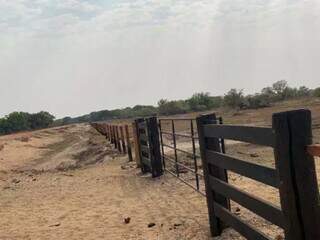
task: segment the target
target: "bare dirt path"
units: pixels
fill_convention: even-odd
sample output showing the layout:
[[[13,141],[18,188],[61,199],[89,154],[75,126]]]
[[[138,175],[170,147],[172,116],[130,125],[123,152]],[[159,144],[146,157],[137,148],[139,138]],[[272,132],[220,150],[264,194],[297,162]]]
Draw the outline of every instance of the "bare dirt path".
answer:
[[[28,140],[20,141],[26,134],[4,137],[0,140],[5,147],[0,154],[3,162],[10,156],[10,163],[2,164],[0,175],[0,240],[25,239],[196,239],[209,239],[207,212],[204,198],[176,180],[168,176],[154,180],[147,176],[142,176],[134,166],[127,163],[127,158],[114,152],[102,137],[92,131],[87,125],[76,125],[71,127],[28,133]],[[130,217],[130,223],[124,224],[125,217]],[[154,227],[147,227],[151,223],[155,223]],[[33,154],[23,154],[24,150]]]
[[[170,175],[165,175],[158,179],[153,179],[149,176],[143,176],[133,164],[128,164],[126,156],[118,154],[107,142],[104,138],[87,125],[72,125],[64,127],[0,137],[0,145],[4,146],[0,151],[0,240],[18,240],[22,239],[33,240],[79,239],[164,240],[206,240],[211,239],[209,231],[206,202],[204,197]],[[230,175],[230,182],[277,204],[278,199],[274,189],[270,189],[235,175]],[[243,208],[239,210],[237,204],[232,204],[232,211],[236,213],[251,224],[261,229],[274,239],[282,239],[278,237],[280,230]],[[259,155],[267,155],[268,160],[272,154],[256,147],[248,151],[241,147],[233,149],[234,154],[250,154],[252,150]],[[214,240],[244,240],[239,235],[228,228],[221,237]],[[130,218],[130,222],[125,225],[124,218]],[[259,162],[265,162],[264,159],[254,158]],[[148,227],[151,223],[156,225]]]

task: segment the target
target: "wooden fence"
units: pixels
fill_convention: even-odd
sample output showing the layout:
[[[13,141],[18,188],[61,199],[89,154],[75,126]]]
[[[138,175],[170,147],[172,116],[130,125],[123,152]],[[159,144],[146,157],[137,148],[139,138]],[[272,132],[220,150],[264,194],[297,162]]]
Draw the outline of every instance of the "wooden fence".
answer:
[[[284,229],[286,240],[311,240],[320,239],[319,194],[316,175],[314,159],[306,150],[308,145],[312,144],[311,113],[307,109],[273,114],[273,128],[263,128],[242,126],[220,125],[207,122],[208,116],[202,116],[197,119],[198,131],[206,185],[206,192],[210,223],[212,236],[219,236],[226,225],[232,227],[248,239],[257,240],[255,239],[272,240],[268,236],[246,223],[230,211],[230,199],[241,205],[272,223]],[[222,153],[219,139],[230,139],[274,148],[276,170],[238,159]],[[227,169],[236,173],[279,189],[281,206],[280,208],[262,199],[233,186],[228,184]]]
[[[252,212],[283,229],[287,240],[315,240],[320,239],[320,207],[319,192],[315,167],[314,156],[320,156],[320,145],[312,145],[312,135],[311,114],[310,110],[298,110],[294,111],[284,112],[274,114],[272,120],[272,128],[226,125],[220,123],[214,114],[200,116],[196,119],[205,187],[209,217],[210,229],[213,236],[219,236],[225,227],[232,227],[249,240],[272,240],[269,236],[244,221],[230,211],[230,200],[234,201]],[[150,171],[154,177],[162,174],[161,158],[157,118],[153,118],[136,119],[132,126],[133,130],[137,165],[141,166],[143,172]],[[225,153],[224,144],[225,139],[232,140],[269,147],[273,149],[275,160],[275,168],[267,167],[239,159]],[[238,174],[278,189],[280,197],[280,207],[273,204],[253,194],[241,190],[241,186],[234,186],[228,183],[228,170]],[[128,139],[127,128],[109,124],[103,125],[92,124],[100,133],[105,135],[115,146],[120,152],[131,151],[131,145],[124,142]]]
[[[141,169],[143,173],[149,172],[152,173],[152,177],[157,177],[163,175],[163,169],[161,155],[160,151],[159,136],[158,125],[156,116],[149,118],[144,118],[136,119],[135,122],[136,135],[138,140],[138,149],[141,161]]]
[[[129,131],[129,126],[125,124],[121,125],[117,124],[113,124],[101,122],[102,123],[93,122],[95,123],[91,123],[91,126],[95,128],[99,133],[105,136],[107,140],[109,140],[120,153],[127,153],[128,155],[129,161],[133,161],[131,139]]]

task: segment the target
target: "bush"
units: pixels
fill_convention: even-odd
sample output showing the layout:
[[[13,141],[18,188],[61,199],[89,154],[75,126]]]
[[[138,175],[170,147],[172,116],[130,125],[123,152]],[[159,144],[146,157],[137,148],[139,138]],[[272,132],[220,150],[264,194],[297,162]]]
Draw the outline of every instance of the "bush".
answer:
[[[220,106],[220,104],[218,99],[214,97],[210,97],[210,95],[209,93],[205,93],[201,92],[203,93],[196,93],[189,99],[187,101],[191,110],[195,111],[199,111],[211,109],[211,108]]]
[[[229,107],[235,108],[239,108],[242,109],[245,105],[245,100],[243,94],[243,90],[231,89],[224,97],[224,104]]]
[[[245,107],[249,109],[255,109],[260,108],[267,107],[271,106],[271,101],[269,96],[264,94],[257,94],[253,95],[250,95],[245,98]]]
[[[320,87],[315,89],[314,88],[313,95],[316,97],[320,97]]]
[[[35,114],[31,114],[23,112],[13,112],[4,118],[0,119],[0,134],[8,134],[21,131],[29,130],[33,130],[43,128],[50,126],[53,122],[54,118],[55,117],[47,112],[40,112]]]
[[[161,115],[169,115],[186,113],[188,111],[188,107],[185,101],[169,101],[165,99],[161,99],[158,103],[158,113]]]

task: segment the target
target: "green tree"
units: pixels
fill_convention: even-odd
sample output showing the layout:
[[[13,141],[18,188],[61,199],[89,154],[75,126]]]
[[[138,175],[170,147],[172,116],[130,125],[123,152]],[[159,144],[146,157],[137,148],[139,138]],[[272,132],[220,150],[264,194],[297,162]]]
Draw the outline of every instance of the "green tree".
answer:
[[[187,106],[186,102],[182,100],[178,101],[169,101],[165,99],[162,99],[158,101],[158,113],[161,115],[166,115],[179,114],[186,113],[187,111]]]
[[[29,117],[29,124],[31,129],[37,129],[46,128],[50,126],[53,122],[55,118],[54,116],[47,112],[43,111],[41,111],[41,112],[33,114],[32,113]]]
[[[229,107],[235,108],[239,108],[242,109],[245,105],[244,100],[243,90],[231,89],[224,97],[224,104]]]
[[[210,95],[207,91],[207,93],[202,92],[200,93],[195,93],[191,98],[187,100],[191,110],[195,111],[199,111],[206,110],[212,108],[214,104]]]
[[[28,130],[31,129],[30,122],[30,114],[23,112],[12,112],[14,113],[10,113],[6,118],[7,124],[7,133],[11,133],[20,131],[24,130]]]
[[[320,97],[320,87],[315,89],[314,88],[313,95],[316,97]]]

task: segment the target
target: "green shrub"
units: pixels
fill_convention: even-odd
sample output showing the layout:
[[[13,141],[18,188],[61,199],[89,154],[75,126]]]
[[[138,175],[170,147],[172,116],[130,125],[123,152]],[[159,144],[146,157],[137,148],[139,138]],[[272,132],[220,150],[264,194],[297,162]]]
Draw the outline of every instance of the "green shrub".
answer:
[[[316,97],[320,97],[320,87],[315,89],[314,88],[313,95]]]
[[[243,95],[243,90],[231,89],[224,97],[224,104],[229,107],[234,108],[238,108],[242,109],[245,105],[245,99]]]

